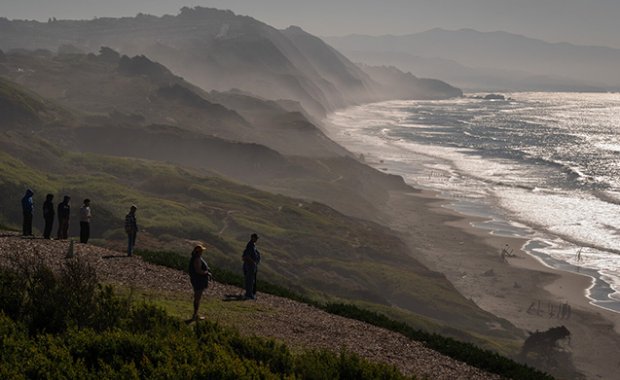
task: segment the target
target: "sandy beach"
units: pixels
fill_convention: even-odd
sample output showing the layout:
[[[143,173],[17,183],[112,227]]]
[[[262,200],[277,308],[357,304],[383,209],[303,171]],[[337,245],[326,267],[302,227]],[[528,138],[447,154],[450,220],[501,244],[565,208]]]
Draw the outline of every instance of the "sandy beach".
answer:
[[[553,327],[565,325],[571,333],[569,349],[575,368],[588,379],[616,379],[620,366],[620,360],[609,354],[620,351],[620,314],[591,305],[585,293],[591,285],[592,279],[586,276],[551,269],[520,249],[527,241],[523,239],[502,237],[471,226],[482,219],[463,216],[445,207],[448,201],[437,197],[437,193],[422,191],[409,193],[393,193],[389,205],[391,220],[387,221],[390,226],[401,234],[404,239],[420,257],[415,257],[431,268],[444,274],[464,296],[471,299],[483,309],[509,321],[516,326],[527,331],[543,331]],[[515,255],[503,260],[499,253],[507,243]],[[568,315],[566,305],[570,305],[570,311]]]

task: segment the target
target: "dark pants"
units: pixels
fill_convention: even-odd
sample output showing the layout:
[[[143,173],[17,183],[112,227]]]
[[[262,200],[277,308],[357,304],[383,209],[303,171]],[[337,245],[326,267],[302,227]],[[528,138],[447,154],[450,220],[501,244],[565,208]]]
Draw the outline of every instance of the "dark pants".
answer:
[[[47,217],[45,218],[44,237],[46,239],[50,239],[50,237],[53,225],[54,219],[53,215],[52,217]]]
[[[128,256],[132,256],[135,244],[137,232],[131,232],[127,234],[128,236],[128,248],[127,252]]]
[[[23,235],[26,236],[31,236],[32,234],[32,223],[33,217],[32,213],[23,212]]]
[[[255,299],[256,297],[256,288],[257,270],[257,266],[255,265],[244,263],[243,266],[244,277],[245,289],[245,297]]]
[[[59,217],[59,225],[57,237],[59,239],[66,239],[68,238],[69,218],[65,218],[61,219]]]
[[[80,243],[86,244],[88,242],[90,234],[90,223],[88,222],[80,222]]]

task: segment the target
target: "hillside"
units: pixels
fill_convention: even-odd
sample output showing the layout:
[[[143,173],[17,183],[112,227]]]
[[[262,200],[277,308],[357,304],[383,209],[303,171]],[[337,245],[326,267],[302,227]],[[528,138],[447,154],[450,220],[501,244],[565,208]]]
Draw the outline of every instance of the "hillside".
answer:
[[[352,59],[372,65],[392,65],[415,74],[440,78],[470,89],[495,89],[499,88],[518,91],[596,91],[617,90],[620,85],[620,78],[616,69],[620,61],[620,50],[604,47],[575,45],[566,43],[552,43],[505,32],[480,32],[472,29],[450,30],[436,28],[420,33],[396,36],[373,36],[355,35],[339,37],[325,37],[326,41]]]
[[[80,121],[80,128],[71,127],[64,121],[42,131],[44,137],[69,150],[162,160],[219,173],[244,183],[289,195],[323,202],[351,215],[367,217],[379,214],[388,190],[406,189],[402,179],[381,173],[347,157],[348,153],[330,140],[297,109],[293,103],[268,101],[242,92],[205,92],[177,77],[164,67],[141,56],[129,58],[103,47],[98,55],[70,54],[55,55],[48,52],[17,52],[8,54],[0,67],[5,68],[6,76],[72,110],[72,118]]]
[[[428,348],[422,343],[393,332],[370,325],[330,314],[311,306],[260,292],[257,302],[239,302],[234,299],[242,290],[229,285],[213,282],[207,291],[202,310],[210,321],[239,329],[243,335],[274,338],[297,350],[304,349],[326,349],[337,353],[342,350],[355,353],[374,362],[381,362],[393,365],[406,375],[412,375],[422,378],[445,379],[499,379],[498,375],[490,374],[440,354]],[[146,263],[139,257],[128,258],[121,253],[88,245],[75,244],[74,255],[95,269],[99,281],[112,285],[121,292],[131,290],[138,302],[140,297],[165,307],[167,311],[180,318],[186,318],[191,311],[191,289],[186,274],[180,271]],[[34,255],[57,271],[65,261],[68,242],[24,239],[9,233],[3,233],[0,237],[0,266],[5,266],[12,255],[19,251],[23,260],[29,260],[30,255]],[[185,242],[186,247],[191,247],[192,242]]]
[[[159,117],[141,106],[138,99],[147,98],[158,79],[179,80],[158,64],[142,58],[127,58],[105,49],[98,55],[51,55],[45,52],[7,54],[4,67],[24,66],[14,78],[55,98],[53,102],[5,80],[6,91],[1,94],[9,105],[17,100],[41,105],[37,115],[55,114],[59,117],[42,120],[35,130],[5,124],[0,141],[0,224],[10,226],[19,225],[19,200],[26,186],[34,189],[37,215],[46,193],[73,196],[75,214],[80,199],[90,197],[95,215],[92,234],[98,244],[123,245],[122,220],[130,203],[140,206],[141,247],[176,248],[187,239],[199,239],[213,246],[212,259],[219,266],[233,270],[238,269],[238,255],[249,232],[261,231],[269,257],[261,271],[276,283],[317,299],[357,302],[426,330],[454,336],[505,352],[513,352],[524,334],[505,321],[481,310],[472,302],[462,297],[441,274],[429,270],[416,260],[417,248],[408,247],[394,232],[374,222],[347,216],[336,209],[347,209],[379,219],[381,204],[387,202],[390,191],[411,191],[399,177],[387,176],[347,157],[310,158],[285,156],[264,146],[221,139],[204,132],[189,120],[187,126],[144,125],[143,119]],[[216,111],[213,127],[230,122],[253,128],[264,115],[288,115],[290,105],[271,102],[237,93],[203,93],[196,89],[191,101]],[[120,86],[126,81],[130,86],[114,98],[112,90],[103,87],[100,96],[106,99],[107,109],[99,110],[94,82],[103,76],[108,83]],[[245,183],[262,183],[264,188],[275,189],[278,195],[225,179],[213,171],[244,179]],[[150,74],[130,75],[119,73],[121,60],[126,71],[135,63]],[[126,100],[145,114],[131,114],[115,110],[116,104],[121,108]],[[219,100],[246,110],[240,114],[220,104]],[[339,207],[333,208],[312,200],[322,198]],[[70,231],[76,231],[78,218],[74,214]],[[280,195],[302,193],[304,198]],[[184,113],[173,106],[169,112]],[[241,106],[248,103],[255,104],[255,108]],[[77,108],[68,111],[63,105]]]
[[[139,248],[185,250],[188,241],[202,241],[210,246],[210,262],[232,272],[239,269],[239,255],[250,232],[260,232],[265,258],[260,273],[277,285],[319,302],[347,302],[388,316],[415,328],[456,338],[511,356],[520,348],[525,332],[478,307],[473,301],[462,296],[445,277],[419,263],[426,245],[406,244],[401,235],[378,223],[388,219],[387,208],[394,194],[416,194],[402,179],[370,168],[328,139],[316,125],[307,105],[320,98],[319,105],[332,107],[366,99],[358,91],[400,85],[397,96],[439,96],[459,91],[443,82],[425,80],[387,68],[373,69],[379,80],[367,86],[368,74],[321,41],[294,27],[283,33],[251,19],[211,10],[185,9],[177,16],[101,19],[79,22],[0,22],[0,40],[30,47],[69,38],[68,31],[82,35],[76,46],[62,46],[59,51],[14,49],[1,55],[2,89],[0,101],[15,116],[0,123],[0,225],[16,228],[20,222],[19,199],[27,187],[35,190],[35,222],[41,223],[39,212],[45,193],[73,196],[71,235],[77,231],[79,200],[90,197],[93,210],[92,242],[96,245],[122,249],[125,238],[122,221],[129,204],[138,204]],[[297,81],[312,100],[298,94],[288,99],[274,99],[266,93],[255,95],[253,87],[209,92],[147,55],[128,56],[108,47],[120,43],[120,31],[136,39],[120,48],[123,52],[157,42],[185,49],[174,57],[207,51],[227,61],[219,70],[229,70],[228,75],[252,72],[247,64],[259,60],[255,75],[269,78],[285,66],[286,79]],[[423,238],[441,241],[440,249],[448,254],[465,234],[443,226],[449,217],[430,218],[442,228]],[[265,57],[259,46],[277,47],[282,54]],[[430,220],[419,220],[419,233],[428,234]],[[219,81],[220,72],[207,65],[205,73]],[[200,27],[195,40],[187,41],[187,30]],[[424,92],[408,93],[409,86],[424,88]],[[494,249],[480,242],[475,245],[485,252]],[[162,23],[170,27],[164,39]],[[190,64],[178,66],[179,70],[191,68]],[[204,51],[195,47],[205,41]],[[279,62],[284,55],[290,62]]]
[[[385,99],[385,93],[378,94],[374,90],[376,83],[346,58],[317,38],[296,27],[281,31],[250,17],[238,16],[229,11],[196,7],[182,9],[178,15],[157,17],[142,14],[132,18],[103,18],[87,21],[58,20],[46,23],[0,19],[0,49],[7,51],[14,49],[96,52],[102,46],[108,46],[127,55],[144,55],[163,64],[193,83],[207,90],[226,91],[237,88],[272,100],[289,99],[299,101],[308,112],[319,117],[338,108],[348,105]]]
[[[28,149],[37,150],[40,160],[30,160],[30,167],[4,153],[0,154],[1,193],[6,195],[0,203],[3,213],[2,225],[10,225],[19,220],[19,209],[15,207],[25,185],[36,190],[35,203],[40,206],[45,193],[70,194],[77,200],[87,197],[92,198],[97,220],[92,227],[93,236],[103,244],[123,239],[122,220],[128,204],[139,204],[142,228],[141,247],[161,246],[174,247],[185,239],[200,239],[214,246],[213,261],[220,266],[235,270],[245,237],[252,231],[261,231],[265,238],[264,249],[270,253],[263,270],[278,283],[314,297],[332,299],[366,300],[387,311],[391,307],[406,310],[412,322],[439,331],[452,329],[460,326],[470,334],[487,335],[486,323],[504,323],[506,330],[492,333],[510,341],[520,334],[510,325],[480,310],[472,303],[462,298],[442,276],[428,270],[408,255],[408,248],[388,229],[373,223],[347,217],[324,205],[270,194],[224,180],[172,166],[152,162],[64,152],[47,148],[44,142],[30,140]],[[454,318],[452,310],[458,304],[471,318]],[[71,231],[77,231],[77,217],[72,217]],[[407,283],[416,283],[416,288],[402,288]],[[428,297],[445,301],[427,303]],[[25,154],[12,147],[15,156]],[[44,165],[46,170],[36,169]]]
[[[0,75],[0,113],[3,117],[0,121],[0,130],[26,128],[24,127],[37,128],[44,124],[53,122],[59,118],[63,118],[69,122],[69,114],[56,107],[51,103],[24,88],[19,87],[4,79]]]
[[[443,99],[447,93],[452,97],[461,97],[464,92],[444,82],[435,79],[419,78],[410,73],[404,73],[395,67],[391,66],[372,66],[359,64],[360,68],[369,75],[373,77],[385,89],[400,99],[419,99],[423,97],[430,99]]]
[[[315,140],[306,137],[306,149],[332,149],[329,140],[321,147],[321,134],[291,102],[264,100],[240,91],[206,93],[178,77],[163,66],[144,57],[127,57],[105,47],[97,54],[53,54],[44,51],[7,53],[2,66],[7,76],[21,84],[3,80],[6,90],[0,94],[7,104],[38,104],[39,123],[26,128],[16,124],[3,125],[0,145],[0,225],[16,227],[20,222],[19,200],[26,186],[35,190],[35,222],[41,222],[38,211],[46,193],[73,196],[72,234],[77,230],[79,199],[91,198],[94,216],[92,234],[95,244],[121,248],[125,238],[122,221],[129,204],[139,204],[140,248],[179,250],[187,240],[201,240],[213,247],[210,256],[213,264],[232,271],[238,270],[238,258],[248,234],[259,230],[267,257],[260,272],[276,284],[316,300],[352,302],[430,332],[458,338],[510,355],[519,348],[525,333],[507,322],[484,311],[458,293],[444,276],[427,268],[418,261],[423,247],[405,244],[396,233],[378,223],[392,192],[413,192],[399,177],[385,175],[349,157],[325,154],[318,157],[285,155],[267,146],[252,141],[243,131],[260,131],[257,135],[280,128],[280,134],[270,134],[264,139],[303,140],[309,130]],[[243,142],[217,137],[220,132],[249,139]]]

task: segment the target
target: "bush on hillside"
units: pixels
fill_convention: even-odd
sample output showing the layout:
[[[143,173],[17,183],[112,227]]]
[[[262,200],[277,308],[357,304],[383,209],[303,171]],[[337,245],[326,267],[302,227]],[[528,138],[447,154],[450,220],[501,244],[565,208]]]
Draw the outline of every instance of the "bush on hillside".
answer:
[[[550,375],[514,361],[491,351],[482,349],[470,343],[461,342],[451,338],[415,329],[405,323],[393,320],[384,315],[362,309],[354,305],[337,303],[320,304],[288,289],[280,286],[261,281],[259,290],[262,292],[291,299],[321,308],[329,313],[357,320],[403,334],[412,339],[422,342],[427,346],[447,356],[481,369],[514,379],[553,379]],[[180,270],[187,271],[188,259],[177,252],[161,251],[141,251],[137,253],[146,261]],[[243,276],[228,271],[215,268],[211,268],[215,278],[222,283],[243,287]],[[311,356],[316,354],[307,353],[309,359],[316,360],[315,368],[325,365],[325,361]],[[298,367],[303,367],[304,363],[298,363]],[[330,368],[336,363],[331,363]]]
[[[405,323],[392,320],[384,315],[369,311],[350,304],[332,303],[323,307],[329,313],[361,321],[393,331],[398,332],[412,339],[422,342],[428,347],[450,357],[481,369],[513,379],[521,379],[528,380],[532,379],[551,380],[552,376],[528,366],[516,362],[491,351],[482,349],[472,344],[458,341],[447,337],[414,329]]]
[[[64,332],[71,327],[80,329],[88,327],[100,331],[114,327],[129,314],[129,301],[115,296],[110,287],[98,284],[94,269],[79,258],[67,259],[58,276],[37,257],[13,256],[9,267],[0,267],[0,310],[13,319],[24,322],[31,334]]]
[[[315,379],[405,379],[396,369],[388,365],[371,363],[355,355],[343,353],[339,355],[324,351],[313,351],[294,354],[284,345],[273,340],[254,337],[243,337],[235,330],[227,329],[208,321],[189,326],[167,315],[163,309],[147,304],[129,305],[128,301],[115,295],[110,287],[103,287],[97,284],[91,267],[76,259],[69,259],[58,275],[39,262],[32,266],[0,267],[0,378],[133,379],[165,378],[270,379],[290,379],[294,378]],[[49,313],[51,322],[43,322],[43,312]]]

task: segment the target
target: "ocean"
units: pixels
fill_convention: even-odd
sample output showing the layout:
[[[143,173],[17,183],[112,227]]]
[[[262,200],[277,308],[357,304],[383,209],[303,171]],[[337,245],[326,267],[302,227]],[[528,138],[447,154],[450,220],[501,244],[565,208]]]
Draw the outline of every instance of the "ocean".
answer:
[[[506,100],[486,100],[473,95],[457,99],[433,101],[391,101],[352,107],[332,114],[327,119],[328,135],[372,166],[389,173],[400,175],[414,187],[434,190],[447,200],[447,206],[467,215],[482,216],[487,220],[474,225],[496,235],[525,237],[528,242],[521,248],[548,266],[561,270],[579,273],[592,278],[592,286],[585,292],[592,304],[620,313],[620,94],[558,93],[506,93]]]

